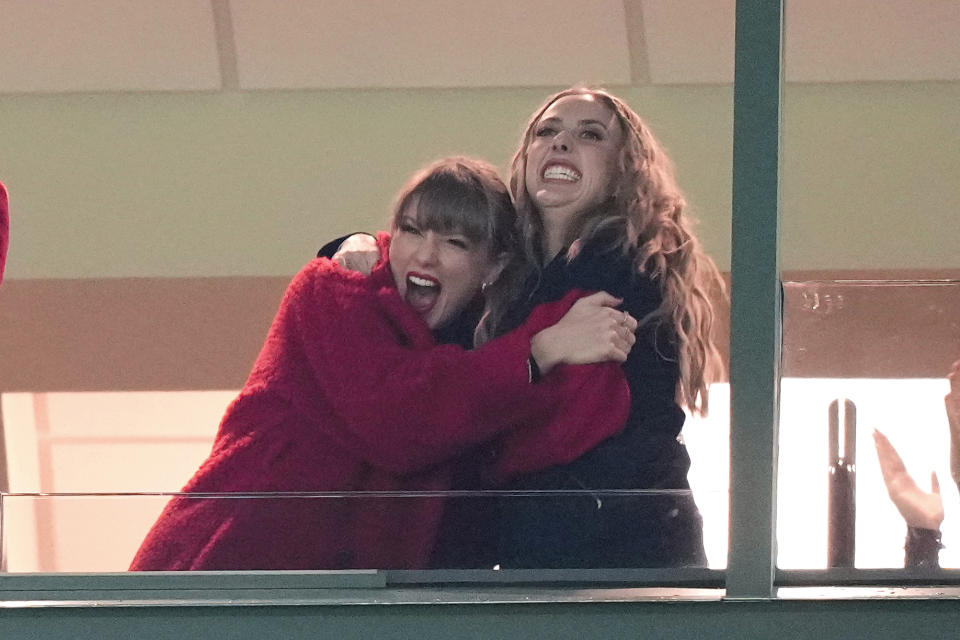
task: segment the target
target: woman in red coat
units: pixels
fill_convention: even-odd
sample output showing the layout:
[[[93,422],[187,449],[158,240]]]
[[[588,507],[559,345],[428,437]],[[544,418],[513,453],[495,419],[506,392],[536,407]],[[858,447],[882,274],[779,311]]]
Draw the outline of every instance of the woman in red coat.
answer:
[[[633,345],[636,320],[611,307],[620,301],[604,293],[578,299],[579,291],[537,311],[519,329],[470,351],[437,341],[498,277],[515,248],[515,214],[506,188],[489,165],[457,157],[440,162],[417,174],[400,194],[392,223],[392,242],[383,234],[377,242],[385,257],[369,277],[350,272],[325,259],[314,259],[292,280],[245,387],[225,412],[210,456],[183,491],[218,496],[174,497],[149,533],[132,563],[131,570],[421,568],[428,565],[445,503],[441,496],[390,497],[378,492],[434,492],[450,489],[455,465],[474,446],[500,435],[503,444],[493,475],[503,478],[572,460],[617,430],[624,422],[630,398],[619,366]],[[555,366],[607,361],[597,368]],[[300,492],[338,492],[313,497]]]

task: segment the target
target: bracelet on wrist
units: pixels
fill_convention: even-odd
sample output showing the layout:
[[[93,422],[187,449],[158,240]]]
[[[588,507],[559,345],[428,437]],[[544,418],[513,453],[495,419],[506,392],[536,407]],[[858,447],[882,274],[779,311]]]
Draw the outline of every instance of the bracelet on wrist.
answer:
[[[531,352],[527,359],[528,371],[528,382],[531,384],[536,384],[542,377],[539,366]]]

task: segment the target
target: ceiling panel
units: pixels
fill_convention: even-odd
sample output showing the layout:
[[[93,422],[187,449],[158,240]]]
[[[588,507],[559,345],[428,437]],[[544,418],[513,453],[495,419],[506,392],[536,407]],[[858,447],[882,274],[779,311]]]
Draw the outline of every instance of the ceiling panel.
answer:
[[[787,3],[785,68],[788,80],[798,82],[829,82],[951,80],[960,79],[960,0],[796,0]]]
[[[0,0],[0,93],[169,90],[214,90],[222,88],[219,57],[225,60],[230,89],[552,86],[576,83],[619,85],[648,81],[655,84],[733,83],[735,0],[477,0],[470,2],[435,0]],[[790,0],[787,4],[786,79],[792,82],[830,82],[960,80],[960,0]]]
[[[734,66],[735,0],[643,0],[643,19],[650,81],[655,84],[733,83]]]
[[[297,0],[231,0],[240,88],[417,87],[509,86],[565,85],[577,82],[628,84],[630,79],[629,58],[622,0],[475,0],[471,2],[372,0],[326,0],[322,2],[304,2]]]
[[[220,77],[210,0],[0,0],[0,92],[37,92],[171,90],[219,89]]]
[[[960,80],[960,0],[793,0],[786,3],[785,76],[789,82],[834,82]],[[734,64],[735,0],[642,0],[650,81],[657,84],[732,83]]]

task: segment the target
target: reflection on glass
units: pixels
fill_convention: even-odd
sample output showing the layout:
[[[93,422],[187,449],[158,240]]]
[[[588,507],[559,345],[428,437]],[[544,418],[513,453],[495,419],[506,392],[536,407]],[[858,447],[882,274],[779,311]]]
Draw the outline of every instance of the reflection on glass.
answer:
[[[53,495],[17,494],[3,496],[3,559],[8,572],[110,572],[127,570],[150,524],[144,525],[144,514],[160,511],[168,503],[186,510],[232,514],[204,533],[202,526],[168,538],[168,542],[192,542],[196,536],[210,534],[210,544],[195,557],[195,565],[179,564],[166,554],[167,566],[149,566],[141,556],[138,569],[359,569],[630,568],[640,566],[639,560],[650,558],[650,550],[637,547],[631,559],[601,560],[603,549],[585,549],[563,543],[570,533],[588,524],[598,510],[609,509],[632,517],[622,520],[623,529],[607,532],[609,544],[617,545],[633,536],[642,536],[644,527],[664,525],[639,518],[646,512],[660,512],[660,502],[690,499],[689,491],[618,491],[478,492],[425,492],[404,494],[393,492],[188,495],[146,494]],[[509,540],[483,537],[498,513],[512,509],[536,511],[548,509],[557,517],[556,546],[535,548]],[[355,518],[365,513],[370,521],[394,520],[398,525],[395,529],[355,528],[350,540],[336,534],[337,546],[323,545],[331,536],[331,528],[344,526],[344,518]],[[418,517],[425,513],[441,514],[445,509],[467,519],[451,530],[440,530],[437,536],[422,535],[428,530]],[[231,546],[217,546],[216,533],[232,526],[250,526],[248,537]],[[303,540],[303,529],[294,532],[295,527],[307,528],[316,543],[308,548],[287,543]],[[721,496],[699,494],[698,500],[714,501]],[[397,562],[398,557],[416,558],[416,562]],[[259,545],[259,537],[269,538],[271,545]],[[642,566],[663,565],[652,560]],[[508,547],[516,553],[506,557]],[[672,566],[692,566],[683,562]]]
[[[792,569],[833,567],[903,568],[907,524],[887,490],[877,452],[889,443],[888,463],[900,459],[916,500],[932,497],[931,472],[939,478],[944,514],[939,560],[943,567],[956,567],[957,490],[948,473],[950,443],[944,403],[951,363],[960,357],[960,268],[955,231],[960,182],[955,179],[958,145],[956,72],[943,69],[941,29],[957,15],[955,3],[929,2],[914,21],[905,21],[896,3],[786,3],[784,65],[788,82],[784,89],[781,253],[785,275],[778,498],[778,567]],[[831,431],[831,405],[846,417],[856,415],[855,439],[832,455]],[[842,432],[845,420],[838,414],[836,426]]]
[[[841,281],[787,282],[785,288],[783,379],[781,388],[778,524],[778,567],[792,569],[852,566],[860,568],[903,568],[907,523],[889,496],[879,462],[874,430],[884,434],[916,484],[915,497],[935,499],[930,474],[937,475],[944,512],[939,560],[942,567],[958,567],[960,500],[950,469],[951,439],[944,397],[952,389],[947,378],[951,362],[960,356],[960,307],[960,281]]]
[[[119,492],[177,492],[209,453],[213,435],[211,426],[235,392],[4,394],[3,404],[11,490],[20,494],[68,493],[72,495],[7,495],[2,502],[6,571],[124,571],[169,499],[168,495],[115,495]],[[250,504],[254,513],[271,514],[271,527],[291,527],[293,520],[280,514],[283,510],[302,511],[304,505],[359,505],[382,512],[400,499],[407,507],[416,499],[429,512],[444,502],[463,524],[440,536],[458,541],[435,552],[430,566],[468,566],[461,559],[472,555],[466,533],[479,530],[492,505],[503,505],[522,514],[547,504],[564,514],[559,520],[572,526],[583,519],[580,506],[593,514],[597,498],[608,511],[619,503],[626,513],[642,513],[650,500],[676,499],[675,491],[656,495],[640,491],[585,497],[583,492],[546,499],[533,493],[509,499],[490,497],[417,498],[327,497],[250,498],[188,499],[193,504]],[[703,517],[704,543],[709,568],[722,568],[726,563],[727,457],[716,453],[727,449],[728,385],[712,385],[710,418],[687,418],[683,436],[693,459],[690,476],[694,499]],[[508,565],[493,553],[486,564]],[[567,558],[561,564],[585,563]],[[566,532],[559,533],[560,541],[568,539]]]
[[[86,279],[82,292],[86,299],[99,299],[89,291],[100,291],[113,280],[147,276],[167,290],[164,298],[148,290],[155,282],[140,283],[99,305],[102,315],[79,305],[61,304],[63,295],[57,295],[58,306],[70,308],[68,349],[61,346],[58,354],[45,353],[42,344],[32,336],[17,343],[17,352],[49,365],[49,370],[9,388],[33,390],[92,388],[96,389],[207,388],[239,382],[243,374],[226,362],[228,352],[241,353],[236,359],[248,367],[254,347],[241,341],[218,343],[208,350],[210,334],[221,335],[237,326],[237,333],[252,332],[243,322],[253,306],[248,291],[266,276],[290,273],[312,256],[314,247],[334,235],[357,229],[373,230],[381,225],[388,200],[402,177],[426,160],[444,153],[457,152],[500,160],[502,174],[517,143],[518,128],[550,91],[544,87],[584,80],[590,84],[614,83],[627,102],[638,106],[667,144],[662,150],[650,136],[650,128],[641,124],[623,104],[593,101],[599,94],[570,95],[546,107],[551,113],[541,122],[531,122],[530,133],[524,138],[525,158],[532,158],[528,171],[519,171],[520,181],[530,180],[533,201],[544,191],[548,197],[537,208],[549,207],[554,196],[563,200],[572,193],[577,201],[561,216],[549,216],[548,227],[563,219],[580,221],[580,214],[606,213],[616,234],[595,237],[614,248],[614,239],[633,253],[622,252],[614,262],[614,252],[600,252],[588,272],[606,276],[633,289],[634,278],[667,288],[670,300],[689,297],[695,303],[702,300],[700,278],[709,273],[711,281],[716,275],[705,255],[690,261],[700,251],[686,223],[688,208],[672,178],[666,150],[682,164],[682,185],[696,206],[698,216],[709,222],[697,233],[723,266],[729,214],[727,204],[731,106],[729,85],[731,79],[733,14],[730,7],[711,14],[708,23],[694,27],[698,43],[711,50],[707,87],[674,87],[678,79],[688,77],[689,68],[702,69],[703,56],[686,59],[671,55],[648,58],[643,25],[661,25],[656,32],[669,34],[692,28],[685,13],[665,5],[614,4],[587,20],[600,26],[600,41],[578,27],[580,43],[564,42],[561,47],[569,53],[570,46],[581,46],[590,56],[575,56],[574,66],[594,59],[597,65],[584,75],[569,66],[520,70],[511,63],[491,81],[453,74],[445,81],[442,74],[431,72],[424,76],[440,82],[428,90],[394,91],[396,78],[355,91],[349,79],[346,85],[316,83],[316,77],[299,80],[294,86],[250,83],[241,71],[225,93],[140,98],[106,96],[113,114],[100,125],[99,97],[86,95],[79,105],[52,97],[32,102],[18,100],[25,108],[15,109],[30,126],[23,129],[43,129],[42,112],[35,104],[63,105],[56,124],[72,131],[100,130],[95,145],[76,144],[98,148],[100,156],[87,158],[86,167],[114,167],[115,184],[106,192],[86,191],[85,203],[76,203],[69,217],[92,238],[107,237],[98,232],[111,206],[137,214],[125,217],[118,251],[83,251],[86,261],[61,273],[48,269],[47,257],[58,252],[23,252],[37,257],[22,272],[47,278],[51,272],[68,280]],[[22,492],[55,492],[177,491],[202,463],[210,449],[212,435],[226,401],[218,403],[218,413],[204,417],[185,410],[182,419],[171,416],[168,407],[135,407],[131,415],[73,420],[83,413],[68,411],[70,418],[61,419],[54,415],[62,398],[40,394],[9,399],[11,403],[21,402],[22,411],[8,410],[5,419],[9,449],[27,453],[9,466],[10,490]],[[673,357],[669,338],[647,354],[658,361],[653,369],[648,361],[633,369],[633,399],[652,387],[651,376],[666,373],[652,396],[670,409],[658,415],[637,403],[639,418],[654,423],[665,414],[674,430],[658,432],[659,442],[644,441],[608,465],[598,465],[602,471],[642,466],[635,459],[652,450],[664,453],[658,460],[663,475],[647,473],[654,480],[648,483],[582,483],[582,486],[671,487],[680,493],[664,494],[620,519],[637,531],[650,524],[652,504],[668,505],[659,510],[669,518],[682,509],[691,518],[680,529],[696,530],[694,537],[699,538],[696,509],[686,487],[685,455],[676,438],[684,415],[675,402],[674,364],[685,359]],[[8,544],[17,537],[18,522],[29,522],[24,531],[37,531],[34,546],[41,550],[57,547],[59,554],[39,553],[36,569],[60,570],[83,555],[79,550],[60,545],[60,536],[83,529],[80,521],[89,515],[94,522],[117,520],[110,510],[127,498],[104,499],[102,512],[92,496],[77,512],[50,507],[60,499],[51,497],[47,502],[39,499],[26,516],[9,515]],[[144,500],[144,506],[123,515],[124,525],[140,532],[132,538],[133,550],[165,504],[165,500]],[[704,315],[673,315],[683,330],[674,335],[682,348],[685,337],[709,331],[709,323],[697,322]],[[514,43],[498,42],[493,48],[505,53],[500,60],[538,61],[542,56],[519,55],[531,44],[528,38]],[[213,279],[225,276],[239,279],[243,293],[225,303],[209,297],[221,295],[224,287]],[[558,255],[575,235],[554,227],[547,235],[550,244],[564,243],[550,249],[549,255],[537,256],[538,261]],[[711,541],[696,561],[722,565],[726,552]],[[714,531],[725,531],[725,498],[720,501],[708,500],[711,512],[721,514],[712,524]],[[406,395],[427,406],[446,395],[428,389]],[[60,365],[59,354],[83,374],[80,382],[70,379],[64,384],[58,373],[71,369]],[[570,254],[590,258],[601,243],[579,241]],[[161,188],[162,195],[148,185],[183,185],[182,175],[205,176],[210,179],[192,180],[188,189]],[[167,226],[176,233],[156,237],[154,212],[162,210]],[[607,513],[623,502],[628,514],[630,501],[613,495],[596,509]],[[695,373],[685,386],[688,401],[705,388]],[[619,532],[602,532],[591,553],[602,552]],[[726,484],[724,476],[703,481],[702,486],[721,495]],[[204,295],[190,295],[183,281],[195,279],[210,290]],[[422,290],[414,294],[421,308],[441,309],[430,302],[433,293]],[[519,521],[548,501],[532,501],[516,510]],[[663,222],[664,242],[654,241],[645,226]],[[586,519],[574,517],[563,527],[562,543],[575,538],[569,531]],[[644,258],[657,258],[649,264],[632,264],[629,259],[639,254],[640,237],[645,244]],[[42,228],[56,231],[62,221],[57,213],[44,218]],[[267,90],[240,96],[249,108],[236,110],[237,92],[253,88]],[[602,560],[604,564],[650,564],[650,559]],[[52,159],[67,157],[56,141],[47,150]],[[678,279],[673,277],[674,263],[693,266]],[[725,456],[726,446],[703,448],[712,457]],[[146,164],[138,161],[137,149],[153,149]],[[545,300],[558,290],[553,285],[535,292]],[[285,524],[295,529],[291,519],[277,515],[263,518]],[[355,448],[367,447],[363,455],[383,440],[375,437]],[[532,309],[514,309],[513,320],[521,321]],[[641,204],[664,210],[652,216],[635,206]],[[560,273],[561,287],[572,288],[578,283]],[[36,204],[37,193],[24,192],[21,202]],[[268,93],[274,88],[307,90],[281,95]],[[672,334],[663,318],[657,318],[654,324],[664,327],[663,337]],[[628,279],[614,273],[613,265],[635,275]],[[662,40],[665,52],[678,41],[670,36]],[[41,191],[57,198],[56,185],[47,185]],[[50,321],[43,326],[49,335],[61,326]],[[159,308],[176,310],[172,317],[150,311]],[[215,172],[190,170],[200,165],[218,167]],[[629,233],[621,221],[628,219],[639,234]],[[531,542],[526,535],[517,535],[514,546]],[[122,328],[109,325],[111,319],[125,317]],[[32,207],[43,211],[61,211],[62,206]],[[142,167],[150,164],[150,180],[143,180]],[[611,404],[611,394],[600,395],[605,409]],[[604,157],[591,159],[593,150],[603,147]],[[580,424],[595,428],[600,420],[581,420]],[[16,510],[18,497],[10,495],[8,508]],[[378,487],[385,483],[356,483],[349,486]],[[155,350],[141,348],[144,341],[163,347]],[[66,253],[59,253],[59,262],[74,263]],[[131,550],[116,549],[119,557],[131,557]],[[22,431],[19,414],[33,427]],[[684,373],[701,368],[695,361],[692,367],[679,367]],[[79,349],[73,336],[83,336],[84,349]],[[653,304],[653,297],[643,296],[637,303]],[[158,415],[157,424],[146,424],[151,413]],[[639,306],[638,318],[654,310]],[[187,374],[196,374],[199,384],[186,380]],[[269,209],[276,211],[266,221],[262,214]],[[534,48],[558,46],[541,41]],[[629,202],[631,218],[621,215]],[[456,394],[448,394],[452,404],[460,402]],[[415,284],[414,289],[434,288],[428,284]],[[679,229],[684,232],[678,237],[665,237]],[[123,314],[128,309],[141,309],[143,313]],[[424,59],[446,60],[450,57],[428,56]],[[578,562],[593,565],[600,561],[590,559]],[[277,293],[271,292],[270,304],[275,304]],[[667,543],[681,536],[667,534]],[[351,564],[329,560],[322,564]],[[74,287],[66,284],[63,289],[74,293]],[[560,17],[558,24],[565,24],[569,17]],[[31,290],[23,298],[38,297]],[[503,553],[498,564],[508,564]],[[73,194],[75,189],[63,189],[64,194]],[[593,239],[584,231],[581,240]],[[495,406],[501,397],[484,405]],[[424,27],[414,19],[410,26]],[[27,146],[36,152],[35,140]],[[35,236],[59,237],[41,232]],[[668,473],[674,477],[668,482],[663,479]],[[569,564],[566,553],[560,563]],[[16,566],[11,554],[9,568]],[[610,117],[630,116],[622,121]],[[263,499],[258,508],[271,503]],[[582,191],[574,185],[590,186]],[[314,60],[328,60],[323,54]],[[30,154],[9,154],[20,158]]]

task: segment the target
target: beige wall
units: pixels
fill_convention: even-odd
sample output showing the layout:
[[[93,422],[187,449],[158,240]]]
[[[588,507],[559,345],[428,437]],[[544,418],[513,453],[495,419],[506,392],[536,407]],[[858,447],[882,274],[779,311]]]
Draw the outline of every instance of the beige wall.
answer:
[[[0,97],[0,177],[11,189],[12,235],[6,282],[0,296],[0,391],[233,388],[243,383],[288,280],[325,240],[352,230],[380,227],[394,193],[412,170],[436,156],[458,152],[479,155],[505,167],[527,116],[548,92],[542,89],[94,94]],[[792,85],[787,87],[784,113],[783,267],[811,272],[814,277],[855,274],[956,276],[960,267],[960,117],[960,84]],[[724,86],[626,88],[620,92],[646,117],[676,160],[680,181],[701,220],[699,234],[723,270],[729,267],[731,178],[732,90]],[[924,375],[939,375],[955,357],[956,348],[934,349],[922,360]],[[942,303],[934,343],[955,344],[958,327]],[[893,324],[912,322],[891,307]],[[876,313],[863,311],[864,321],[876,321]]]
[[[12,237],[7,278],[283,276],[293,274],[323,240],[354,229],[380,227],[394,193],[413,169],[437,156],[456,152],[479,155],[505,167],[527,116],[548,92],[544,89],[338,91],[28,95],[0,97],[0,177],[11,191]],[[784,112],[783,257],[786,269],[959,267],[960,159],[960,83],[916,83],[912,84],[792,85],[787,88]],[[617,89],[646,117],[675,158],[681,183],[701,220],[700,234],[723,270],[729,267],[732,89],[726,86]]]

